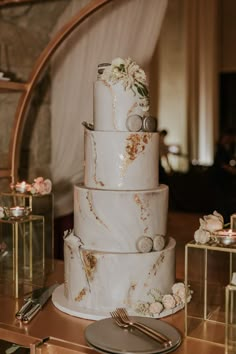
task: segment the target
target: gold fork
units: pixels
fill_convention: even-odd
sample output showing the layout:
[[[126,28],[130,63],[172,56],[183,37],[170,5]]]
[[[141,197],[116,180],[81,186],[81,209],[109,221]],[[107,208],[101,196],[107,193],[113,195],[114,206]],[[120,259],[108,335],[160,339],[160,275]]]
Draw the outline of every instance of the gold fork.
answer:
[[[144,329],[159,338],[159,340],[163,342],[163,343],[166,347],[171,346],[172,346],[172,342],[171,341],[168,337],[163,334],[140,322],[134,321],[132,321],[127,312],[125,308],[117,308],[116,311],[123,323],[128,324],[126,325],[135,326],[137,329],[137,325],[140,328]]]
[[[144,334],[157,341],[165,347],[168,347],[169,345],[168,343],[163,341],[160,337],[155,331],[151,331],[150,333],[148,326],[147,328],[143,328],[137,324],[134,323],[130,324],[124,322],[120,316],[117,311],[112,311],[114,312],[110,312],[111,316],[115,321],[118,326],[124,329],[133,328],[135,328]]]

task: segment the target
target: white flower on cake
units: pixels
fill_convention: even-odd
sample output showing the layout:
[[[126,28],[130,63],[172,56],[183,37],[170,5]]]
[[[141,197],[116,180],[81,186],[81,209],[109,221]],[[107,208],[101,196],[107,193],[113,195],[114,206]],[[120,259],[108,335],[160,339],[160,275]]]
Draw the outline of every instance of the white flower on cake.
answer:
[[[216,211],[215,211],[211,214],[207,215],[202,218],[199,219],[200,225],[199,229],[195,231],[194,236],[194,238],[197,243],[204,244],[210,241],[211,237],[211,234],[215,232],[216,231],[223,229],[224,225],[224,219],[222,215]]]
[[[162,301],[163,305],[165,309],[173,309],[175,307],[176,303],[174,297],[170,294],[166,294],[168,295],[164,295]]]
[[[163,304],[160,302],[153,302],[155,303],[151,303],[149,307],[149,311],[150,313],[155,315],[156,314],[160,314],[163,310]]]
[[[150,289],[148,293],[148,295],[150,295],[154,300],[155,301],[159,302],[161,301],[163,296],[159,290],[160,289],[152,288],[154,289]]]
[[[192,294],[191,293],[189,289],[188,287],[187,290],[187,295],[186,293],[186,289],[184,283],[180,282],[176,283],[175,283],[172,288],[172,293],[180,298],[182,302],[185,302],[186,296],[188,297]]]
[[[177,311],[184,307],[186,300],[189,302],[192,296],[192,292],[188,287],[186,288],[184,283],[178,282],[173,285],[171,291],[172,289],[172,294],[162,294],[158,289],[154,288],[149,290],[147,294],[150,298],[150,301],[144,302],[140,301],[136,304],[135,311],[140,314],[144,316],[161,317],[168,315]]]
[[[173,294],[173,298],[175,299],[176,306],[177,306],[183,302],[180,297],[181,296],[179,296],[175,294]]]
[[[150,309],[151,303],[147,302],[146,303],[144,302],[139,302],[136,309],[137,312],[145,316],[154,315],[154,313],[150,312]]]
[[[112,61],[111,65],[105,68],[101,76],[101,80],[109,81],[115,84],[121,82],[125,90],[133,90],[134,95],[138,95],[139,99],[139,104],[144,112],[149,111],[149,94],[147,86],[146,74],[136,63],[129,58],[127,59],[116,58]]]

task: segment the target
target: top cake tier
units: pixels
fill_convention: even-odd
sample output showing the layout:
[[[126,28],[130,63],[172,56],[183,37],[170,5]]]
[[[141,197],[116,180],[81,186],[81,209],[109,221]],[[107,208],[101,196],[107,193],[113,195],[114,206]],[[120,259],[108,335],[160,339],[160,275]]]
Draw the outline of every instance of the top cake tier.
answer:
[[[129,59],[116,58],[111,64],[100,64],[98,67],[98,78],[94,85],[94,127],[95,131],[122,131],[139,132],[137,131],[154,132],[157,130],[157,121],[155,117],[150,117],[148,113],[149,109],[149,95],[145,72],[134,62]]]

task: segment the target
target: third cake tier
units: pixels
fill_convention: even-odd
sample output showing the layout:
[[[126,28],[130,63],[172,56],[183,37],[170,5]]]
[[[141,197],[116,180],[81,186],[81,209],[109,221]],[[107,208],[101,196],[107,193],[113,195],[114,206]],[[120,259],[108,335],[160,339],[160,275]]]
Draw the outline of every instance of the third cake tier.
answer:
[[[152,239],[157,235],[166,235],[167,216],[168,204],[168,186],[162,185],[155,189],[146,191],[145,190],[135,191],[111,191],[85,188],[82,184],[74,187],[74,231],[76,235],[80,237],[82,243],[89,249],[114,252],[139,252],[138,245],[139,239],[147,237]]]

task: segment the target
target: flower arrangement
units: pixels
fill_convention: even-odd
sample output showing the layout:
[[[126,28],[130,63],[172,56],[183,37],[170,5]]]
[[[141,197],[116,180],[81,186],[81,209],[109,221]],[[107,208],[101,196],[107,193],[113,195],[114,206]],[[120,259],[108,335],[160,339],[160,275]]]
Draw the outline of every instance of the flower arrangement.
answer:
[[[112,61],[111,65],[106,67],[101,75],[101,79],[104,80],[109,81],[115,84],[121,82],[125,90],[133,90],[134,95],[138,95],[139,100],[139,104],[144,112],[149,111],[149,94],[147,86],[146,74],[136,63],[129,58],[127,59],[116,58]]]
[[[33,195],[43,195],[51,193],[52,189],[52,184],[51,180],[47,179],[45,179],[42,177],[38,177],[36,178],[35,178],[33,183],[31,184],[26,183],[25,181],[21,182],[17,182],[15,185],[13,184],[10,185],[11,189],[17,191],[15,192],[24,193],[30,193]]]
[[[224,228],[224,219],[222,215],[216,211],[215,211],[211,214],[205,216],[199,220],[200,224],[200,225],[199,229],[195,231],[194,236],[195,241],[198,243],[203,244],[207,243],[211,240],[212,234],[213,233]]]
[[[31,185],[29,189],[29,192],[34,195],[37,194],[43,195],[51,193],[52,188],[52,184],[51,180],[47,179],[45,179],[42,177],[39,177],[35,178],[33,183]]]
[[[190,302],[192,291],[188,287],[186,288],[183,282],[177,282],[172,287],[172,293],[163,295],[160,291],[156,288],[149,290],[148,294],[151,300],[147,302],[139,302],[136,307],[135,311],[145,316],[158,317],[163,317],[172,313],[184,307],[186,300]]]

